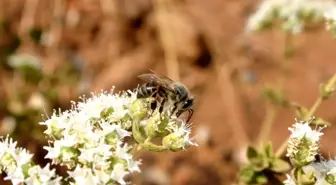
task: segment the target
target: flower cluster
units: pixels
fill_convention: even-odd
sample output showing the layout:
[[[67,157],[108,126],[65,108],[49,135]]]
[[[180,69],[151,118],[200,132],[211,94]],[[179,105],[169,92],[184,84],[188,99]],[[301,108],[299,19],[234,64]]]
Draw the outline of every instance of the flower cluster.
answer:
[[[302,174],[304,174],[304,182],[311,183],[309,184],[324,185],[331,185],[336,184],[336,160],[329,159],[331,160],[323,160],[318,162],[314,162],[309,165],[303,167],[302,170]],[[286,185],[296,185],[296,180],[290,176],[288,174],[287,176],[287,180],[283,182]]]
[[[191,130],[190,127],[183,119],[177,118],[175,114],[171,114],[172,104],[166,103],[162,112],[157,109],[153,110],[150,108],[151,98],[137,98],[137,92],[128,91],[117,94],[103,92],[98,94],[94,94],[91,98],[82,97],[82,101],[78,103],[73,102],[71,110],[54,112],[50,118],[40,124],[46,126],[45,134],[49,137],[50,146],[44,147],[48,152],[45,158],[51,159],[52,163],[67,167],[69,177],[65,181],[69,184],[126,184],[125,176],[133,172],[140,172],[139,166],[141,162],[133,158],[133,154],[142,148],[152,151],[162,151],[166,150],[175,151],[183,150],[192,145],[197,145],[189,138]],[[31,155],[20,149],[18,153],[23,155],[24,162],[15,163],[16,166],[21,165],[29,166],[29,170],[23,171],[20,177],[20,182],[26,182],[26,184],[32,184],[35,179],[52,180],[48,184],[55,184],[59,183],[61,179],[56,176],[54,171],[49,171],[49,165],[42,169],[36,166],[30,165]],[[6,161],[7,155],[3,154],[4,156],[0,162],[1,167],[7,172],[12,172],[9,167],[13,164]],[[6,140],[2,145],[13,150],[13,143]],[[13,175],[9,175],[6,179],[16,182],[18,171]],[[150,141],[155,138],[156,140],[161,139],[162,145],[155,144]],[[41,180],[34,184],[44,184]],[[14,155],[10,158],[18,159]]]
[[[288,128],[292,133],[288,142],[287,155],[290,159],[294,167],[291,175],[287,175],[287,180],[283,181],[285,185],[308,184],[325,185],[329,185],[336,184],[336,160],[331,160],[317,159],[321,157],[319,151],[319,140],[322,135],[321,131],[323,127],[313,130],[309,125],[312,120],[310,120],[307,122],[297,121],[292,128]]]
[[[309,126],[309,122],[297,121],[293,126],[293,127],[288,129],[293,133],[291,135],[288,143],[287,152],[286,156],[290,158],[294,166],[303,166],[309,164],[314,161],[316,155],[318,154],[319,150],[319,140],[323,133],[319,132],[323,129],[321,128],[317,129],[319,130],[314,130]]]
[[[131,154],[129,153],[131,148],[123,141],[132,134],[128,130],[131,126],[131,120],[126,118],[129,116],[129,105],[136,99],[135,95],[122,94],[118,95],[114,95],[107,93],[102,93],[87,99],[83,98],[83,102],[73,103],[72,110],[63,112],[58,114],[55,112],[49,119],[39,124],[47,126],[46,134],[50,136],[52,145],[44,148],[48,151],[46,158],[52,159],[52,163],[65,165],[70,169],[76,169],[67,173],[72,177],[77,184],[82,184],[85,182],[91,184],[107,184],[111,179],[121,184],[125,184],[124,177],[127,173],[140,171],[138,166],[140,162],[133,159]]]
[[[260,31],[265,29],[273,25],[274,23],[279,22],[284,30],[293,34],[300,33],[307,24],[320,22],[324,20],[324,13],[331,8],[335,4],[331,1],[309,0],[264,0],[258,8],[258,9],[249,19],[247,25],[247,31]]]
[[[329,10],[325,12],[324,16],[326,20],[326,29],[332,32],[333,35],[336,36],[336,6],[331,6]]]
[[[50,170],[49,165],[47,165],[43,168],[37,165],[34,165],[31,160],[33,156],[27,150],[17,147],[17,143],[11,139],[7,137],[2,139],[0,143],[0,173],[5,172],[7,175],[4,180],[11,180],[12,184],[16,185],[24,183],[25,184],[51,184],[56,185],[60,184],[62,178],[56,175],[55,170]]]

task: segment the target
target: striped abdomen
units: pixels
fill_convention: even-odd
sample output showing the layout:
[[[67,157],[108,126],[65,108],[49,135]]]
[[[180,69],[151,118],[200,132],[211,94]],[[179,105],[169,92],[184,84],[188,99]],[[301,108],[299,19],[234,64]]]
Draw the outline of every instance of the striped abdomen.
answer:
[[[149,82],[144,84],[138,88],[138,92],[137,97],[139,98],[143,98],[154,97],[158,92],[157,96],[159,97],[163,97],[165,98],[167,97],[167,93],[165,89],[159,86],[157,83],[153,82]]]

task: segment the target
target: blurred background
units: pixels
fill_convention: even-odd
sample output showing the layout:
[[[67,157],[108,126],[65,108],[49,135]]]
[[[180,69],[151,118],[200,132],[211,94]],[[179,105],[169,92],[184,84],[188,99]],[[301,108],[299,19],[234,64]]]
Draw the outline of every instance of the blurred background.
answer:
[[[279,67],[283,48],[284,34],[275,30],[252,35],[246,34],[245,27],[247,18],[254,12],[258,2],[249,0],[72,0],[0,0],[0,135],[12,134],[20,145],[35,154],[34,160],[43,165],[48,162],[42,158],[46,153],[41,146],[47,144],[43,134],[44,128],[37,124],[51,114],[54,109],[67,110],[71,105],[70,101],[77,101],[79,96],[111,89],[114,85],[117,91],[136,88],[142,82],[136,76],[154,70],[186,85],[196,99],[195,106],[195,113],[192,119],[194,136],[200,147],[193,147],[184,152],[172,152],[156,153],[142,152],[135,156],[142,159],[141,174],[135,174],[131,177],[134,184],[159,185],[203,185],[207,184],[220,185],[232,184],[236,180],[239,164],[242,159],[240,149],[257,139],[265,113],[265,100],[260,93],[265,84],[273,84],[281,71]],[[310,107],[318,96],[318,85],[329,78],[336,72],[335,54],[334,49],[336,45],[330,33],[317,29],[294,37],[295,49],[284,85],[288,99]],[[269,137],[277,149],[289,134],[288,127],[294,123],[295,113],[292,109],[279,108]],[[336,151],[335,138],[336,130],[333,126],[326,130],[322,140],[322,153],[335,157]],[[335,97],[323,104],[317,114],[332,123],[336,120]],[[1,180],[0,184],[10,184]]]

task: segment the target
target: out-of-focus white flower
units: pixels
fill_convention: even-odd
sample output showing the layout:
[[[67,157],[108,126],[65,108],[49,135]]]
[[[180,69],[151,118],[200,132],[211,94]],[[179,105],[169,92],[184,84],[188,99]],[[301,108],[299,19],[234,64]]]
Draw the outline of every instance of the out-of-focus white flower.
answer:
[[[198,144],[202,145],[204,144],[208,144],[210,140],[211,135],[210,128],[207,126],[201,125],[196,128],[195,134],[196,136],[195,135],[195,140],[196,140]]]
[[[315,160],[315,156],[318,154],[319,150],[319,140],[323,133],[321,133],[322,128],[320,128],[316,130],[312,130],[308,122],[297,121],[293,126],[293,127],[288,129],[293,133],[291,135],[288,143],[287,152],[286,156],[289,157],[293,164],[293,165],[298,166],[304,166],[309,164]]]
[[[324,13],[324,15],[325,19],[333,22],[336,22],[336,8],[335,6],[331,6],[333,7],[330,7],[330,9]]]
[[[259,31],[276,24],[279,23],[285,31],[295,34],[300,33],[303,29],[306,24],[317,22],[322,22],[324,19],[323,15],[330,7],[334,5],[334,2],[330,1],[314,0],[264,0],[260,5],[255,13],[248,19],[247,26],[247,32],[255,31]]]
[[[145,168],[143,174],[145,182],[145,183],[150,184],[154,184],[167,185],[172,184],[171,181],[172,178],[170,177],[169,173],[165,171],[161,168],[156,166],[153,166],[146,169]]]
[[[15,129],[17,124],[15,119],[12,117],[5,117],[1,120],[0,125],[0,132],[4,134],[2,135],[11,134]]]
[[[36,92],[37,93],[33,93],[28,101],[28,107],[33,108],[31,109],[39,110],[41,111],[46,109],[47,107],[47,102],[44,96],[40,93]]]
[[[336,161],[334,160],[323,160],[319,162],[313,162],[312,164],[303,167],[303,170],[305,174],[309,174],[309,173],[313,174],[316,180],[315,183],[317,185],[335,184],[336,182]]]
[[[325,12],[324,16],[326,20],[326,28],[329,32],[330,30],[335,37],[336,35],[336,5],[331,7],[330,8],[329,10]]]
[[[8,58],[8,63],[11,67],[16,68],[24,67],[26,66],[31,67],[35,69],[40,70],[41,68],[41,62],[39,57],[26,53],[21,53],[19,54],[13,55]]]
[[[287,179],[283,182],[284,184],[285,185],[296,185],[295,180],[294,182],[294,178],[293,180],[292,177],[290,175],[286,174]]]

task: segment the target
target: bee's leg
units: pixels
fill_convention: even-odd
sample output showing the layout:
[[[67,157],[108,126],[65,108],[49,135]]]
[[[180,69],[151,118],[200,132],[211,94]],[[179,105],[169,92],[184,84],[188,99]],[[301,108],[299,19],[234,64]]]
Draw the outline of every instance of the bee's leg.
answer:
[[[154,101],[150,103],[151,109],[153,113],[154,111],[157,107],[157,101]]]
[[[164,105],[166,101],[166,100],[167,99],[163,98],[160,104],[159,111],[161,114],[163,111]]]
[[[159,89],[157,87],[150,97],[153,97],[154,99],[155,100],[150,103],[151,110],[151,112],[150,116],[152,116],[152,115],[155,111],[157,107],[158,92]]]
[[[164,106],[166,99],[164,98],[163,97],[161,101],[160,102],[159,111],[160,117],[161,122],[163,119],[162,113],[163,113]]]
[[[176,104],[175,102],[172,110],[170,114],[170,117],[174,114],[177,109],[177,101]],[[176,117],[178,117],[179,116],[177,111]]]
[[[188,123],[190,120],[194,112],[194,110],[192,109],[190,109],[188,110],[189,114],[186,122]]]

